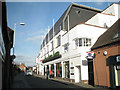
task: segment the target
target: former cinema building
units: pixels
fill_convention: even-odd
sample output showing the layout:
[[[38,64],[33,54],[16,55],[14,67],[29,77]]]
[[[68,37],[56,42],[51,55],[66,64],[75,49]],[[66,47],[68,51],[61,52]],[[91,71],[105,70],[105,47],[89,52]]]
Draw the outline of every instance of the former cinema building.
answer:
[[[46,69],[54,71],[54,77],[61,77],[61,78],[73,81],[77,83],[77,82],[81,82],[88,83],[88,81],[90,78],[88,73],[89,73],[87,60],[86,55],[87,57],[87,51],[91,51],[91,48],[95,43],[100,35],[101,35],[117,21],[119,17],[118,16],[118,7],[120,7],[119,5],[114,3],[114,4],[111,5],[104,10],[103,11],[93,8],[81,5],[75,3],[71,3],[71,4],[52,28],[46,35],[41,45],[41,48],[38,57],[36,58],[36,62],[38,66],[37,71],[40,74],[45,75],[45,72],[48,70]]]

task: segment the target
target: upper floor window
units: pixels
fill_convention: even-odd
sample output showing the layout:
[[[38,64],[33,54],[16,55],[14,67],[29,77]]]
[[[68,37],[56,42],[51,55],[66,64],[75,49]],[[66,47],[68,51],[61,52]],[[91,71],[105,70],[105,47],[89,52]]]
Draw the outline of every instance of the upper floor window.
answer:
[[[53,50],[54,49],[53,40],[51,43],[51,49]]]
[[[44,48],[44,54],[46,54],[46,48]]]
[[[47,54],[49,51],[49,45],[47,45]]]
[[[69,44],[68,43],[64,45],[64,52],[68,51],[69,47]]]
[[[83,46],[91,46],[91,39],[89,38],[78,38],[75,40],[75,44],[77,47],[80,46],[78,47]]]
[[[61,36],[60,34],[57,38],[57,47],[61,45]]]
[[[113,39],[120,38],[120,32],[119,32],[116,34],[115,35],[113,38]]]

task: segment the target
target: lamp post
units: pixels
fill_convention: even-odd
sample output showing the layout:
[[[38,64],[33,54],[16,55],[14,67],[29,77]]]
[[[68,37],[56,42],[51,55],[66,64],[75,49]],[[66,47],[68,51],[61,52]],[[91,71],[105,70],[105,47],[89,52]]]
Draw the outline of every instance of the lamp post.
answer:
[[[25,25],[25,23],[15,23],[14,26],[14,35],[13,39],[14,37],[13,46],[13,56],[15,52],[15,34],[16,28],[16,24],[23,25]]]

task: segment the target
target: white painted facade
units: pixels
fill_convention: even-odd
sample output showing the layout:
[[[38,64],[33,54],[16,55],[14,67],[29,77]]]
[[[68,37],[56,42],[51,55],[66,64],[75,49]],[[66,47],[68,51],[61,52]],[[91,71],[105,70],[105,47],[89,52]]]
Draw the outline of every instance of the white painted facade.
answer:
[[[62,65],[62,78],[65,78],[65,61],[69,61],[69,65],[70,79],[74,79],[76,83],[81,81],[88,80],[88,66],[83,64],[83,60],[85,62],[87,62],[86,56],[86,52],[89,51],[90,51],[90,49],[94,44],[100,35],[102,35],[107,29],[104,24],[105,23],[106,23],[108,27],[109,27],[114,24],[115,21],[119,18],[117,13],[116,8],[119,5],[117,4],[113,4],[101,13],[99,13],[94,16],[90,19],[84,23],[80,24],[77,25],[70,30],[66,31],[62,30],[56,35],[55,35],[53,39],[52,39],[40,50],[40,54],[38,58],[36,60],[38,64],[39,68],[39,71],[43,71],[42,74],[43,76],[44,74],[44,69],[46,72],[47,65],[49,65],[49,67],[53,64],[54,66],[54,75],[56,78],[56,63],[59,63],[59,61]],[[61,58],[48,62],[44,63],[41,63],[40,60],[41,60],[48,56],[53,54],[53,52],[57,52],[58,50],[59,52],[62,56]],[[84,40],[87,40],[83,38],[87,38],[91,39],[91,45],[89,46],[84,46]],[[82,38],[82,43],[82,46],[76,46],[75,41],[81,38]],[[61,44],[58,48],[57,45],[57,38],[60,34],[61,38]],[[67,43],[68,45],[68,50],[64,50],[64,47]],[[51,42],[53,41],[54,43],[54,48],[52,51],[52,46]],[[110,11],[113,12],[113,15],[109,15]],[[86,42],[85,44],[87,45]],[[45,66],[45,70],[44,68]],[[49,70],[51,69],[49,68]],[[104,14],[105,13],[107,14]]]
[[[112,26],[120,17],[120,5],[118,4],[113,4],[100,13],[98,13],[86,22],[88,24],[96,25],[99,26],[104,27],[105,25],[105,23],[108,27],[108,28]]]

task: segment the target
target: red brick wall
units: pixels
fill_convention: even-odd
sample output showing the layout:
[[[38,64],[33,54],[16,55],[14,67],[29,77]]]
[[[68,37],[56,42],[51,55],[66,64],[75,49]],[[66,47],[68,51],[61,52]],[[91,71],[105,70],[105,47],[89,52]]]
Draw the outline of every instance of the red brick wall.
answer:
[[[118,51],[120,48],[120,43],[115,45],[109,46],[108,46],[101,48],[93,50],[94,51],[96,56],[95,57],[93,60],[94,72],[94,81],[95,85],[103,86],[107,86],[110,87],[110,77],[109,70],[109,66],[106,65],[106,61],[109,56],[120,54],[120,51]],[[104,51],[107,51],[107,55],[105,57],[103,54]]]

